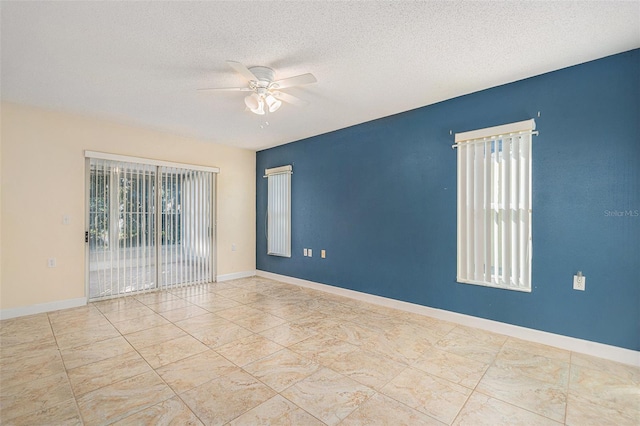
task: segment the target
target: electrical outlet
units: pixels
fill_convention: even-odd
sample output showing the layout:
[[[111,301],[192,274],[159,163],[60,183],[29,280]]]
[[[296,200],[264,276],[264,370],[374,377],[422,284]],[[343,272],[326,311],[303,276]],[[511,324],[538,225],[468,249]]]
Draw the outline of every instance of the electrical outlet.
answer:
[[[305,257],[308,256],[308,249],[306,248],[303,249],[303,254]]]
[[[574,275],[573,280],[573,289],[576,290],[585,291],[586,283],[586,278],[579,270],[578,274]]]
[[[70,225],[71,221],[71,217],[68,215],[63,215],[63,222],[62,220],[63,225]]]
[[[56,263],[56,258],[49,258],[47,264],[49,268],[55,268],[57,266]]]
[[[324,258],[322,259],[326,258],[326,250],[322,249],[321,252],[321,258]]]
[[[310,247],[308,250],[308,257],[312,257],[312,250]]]

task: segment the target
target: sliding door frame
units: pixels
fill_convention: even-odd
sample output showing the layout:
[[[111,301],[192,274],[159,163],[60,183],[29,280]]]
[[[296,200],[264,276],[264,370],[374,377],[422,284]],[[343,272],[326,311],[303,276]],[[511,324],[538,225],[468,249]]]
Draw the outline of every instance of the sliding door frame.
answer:
[[[215,167],[172,162],[100,152],[85,150],[85,177],[84,181],[85,189],[85,233],[83,237],[85,242],[85,293],[87,301],[91,301],[90,294],[90,246],[89,242],[90,222],[90,195],[91,159],[99,159],[112,161],[150,165],[157,167],[155,179],[156,190],[155,209],[156,220],[155,233],[156,264],[155,271],[155,287],[152,291],[163,290],[160,282],[162,242],[161,238],[162,226],[156,226],[162,222],[161,183],[161,175],[160,170],[163,166],[189,170],[209,172],[213,174],[211,187],[210,224],[209,237],[211,241],[210,259],[211,269],[211,282],[217,282],[217,180],[220,169]],[[121,293],[104,297],[98,300],[105,300],[123,296]],[[138,291],[133,294],[143,293]]]

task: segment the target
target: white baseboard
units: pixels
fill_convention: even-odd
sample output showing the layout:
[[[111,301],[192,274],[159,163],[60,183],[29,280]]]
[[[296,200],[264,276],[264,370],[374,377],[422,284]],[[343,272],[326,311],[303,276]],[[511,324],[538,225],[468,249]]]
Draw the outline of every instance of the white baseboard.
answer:
[[[70,299],[33,305],[23,307],[4,309],[0,311],[0,318],[1,320],[24,316],[53,311],[83,306],[87,304],[87,299],[83,297],[83,298]]]
[[[87,304],[87,298],[77,298],[34,305],[0,310],[0,320],[13,318],[47,312],[83,306]],[[217,282],[219,282],[231,280],[255,276],[257,272],[254,270],[240,272],[220,275],[216,276]]]
[[[226,281],[237,279],[251,277],[256,275],[256,271],[254,270],[249,270],[251,271],[246,271],[227,274],[219,275],[217,275],[216,280],[217,282],[221,282]]]
[[[314,289],[378,305],[405,311],[480,329],[563,349],[640,367],[640,352],[628,349],[571,337],[514,325],[425,306],[360,292],[273,273],[261,270],[257,270],[255,275],[295,285]]]

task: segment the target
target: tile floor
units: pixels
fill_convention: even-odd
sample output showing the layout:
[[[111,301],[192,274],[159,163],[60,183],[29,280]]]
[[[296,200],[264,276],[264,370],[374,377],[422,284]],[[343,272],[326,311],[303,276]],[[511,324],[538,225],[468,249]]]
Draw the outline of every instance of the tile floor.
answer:
[[[0,423],[24,425],[142,425],[163,424],[186,425],[499,425],[506,424],[539,425],[640,425],[640,369],[608,361],[316,291],[258,277],[98,302],[84,307],[0,321]]]

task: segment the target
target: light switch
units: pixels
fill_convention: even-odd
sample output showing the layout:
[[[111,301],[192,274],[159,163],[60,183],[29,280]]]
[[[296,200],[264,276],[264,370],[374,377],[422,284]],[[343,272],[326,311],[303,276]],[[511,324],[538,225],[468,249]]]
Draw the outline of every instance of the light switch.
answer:
[[[303,249],[303,254],[305,257],[308,256],[308,249],[306,248]]]
[[[310,247],[308,250],[308,257],[312,257],[312,250]]]

